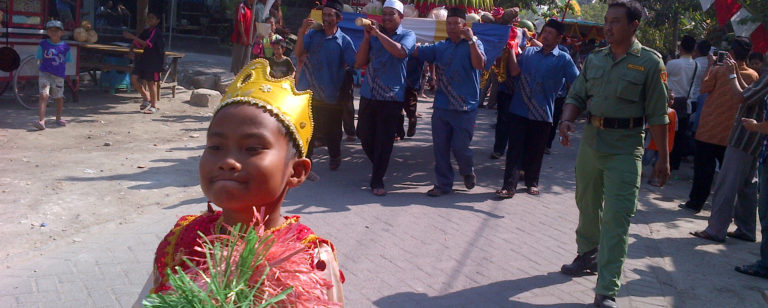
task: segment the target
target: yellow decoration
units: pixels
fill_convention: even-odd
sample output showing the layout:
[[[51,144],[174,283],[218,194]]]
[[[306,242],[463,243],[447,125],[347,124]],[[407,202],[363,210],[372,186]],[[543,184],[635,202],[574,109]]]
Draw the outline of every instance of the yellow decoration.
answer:
[[[579,3],[578,5],[578,1],[572,0],[570,0],[570,4],[572,5],[572,14],[578,16],[582,15],[581,14],[581,9]]]
[[[276,79],[269,76],[269,62],[264,59],[256,59],[247,64],[237,75],[227,90],[215,112],[232,103],[241,103],[250,104],[263,109],[278,120],[286,129],[287,133],[292,140],[295,148],[301,157],[305,157],[313,130],[313,125],[311,111],[311,91],[296,91],[293,77]]]

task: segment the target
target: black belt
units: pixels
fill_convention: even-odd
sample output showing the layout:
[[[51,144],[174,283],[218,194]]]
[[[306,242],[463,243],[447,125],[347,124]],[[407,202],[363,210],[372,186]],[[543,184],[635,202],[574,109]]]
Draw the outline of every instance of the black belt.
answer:
[[[598,128],[605,129],[607,128],[612,129],[630,129],[638,127],[644,127],[644,117],[630,118],[613,118],[603,117],[588,115],[588,122],[594,126]]]

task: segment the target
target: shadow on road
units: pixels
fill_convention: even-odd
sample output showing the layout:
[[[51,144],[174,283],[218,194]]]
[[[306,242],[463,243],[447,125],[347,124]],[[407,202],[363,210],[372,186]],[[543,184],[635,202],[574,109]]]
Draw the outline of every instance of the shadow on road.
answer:
[[[504,307],[584,307],[584,304],[571,303],[550,305],[527,304],[524,300],[512,300],[516,296],[537,289],[570,282],[571,278],[560,273],[552,272],[545,275],[540,275],[513,280],[501,281],[449,293],[444,295],[434,296],[429,296],[423,293],[407,292],[398,293],[381,298],[372,303],[378,307]]]

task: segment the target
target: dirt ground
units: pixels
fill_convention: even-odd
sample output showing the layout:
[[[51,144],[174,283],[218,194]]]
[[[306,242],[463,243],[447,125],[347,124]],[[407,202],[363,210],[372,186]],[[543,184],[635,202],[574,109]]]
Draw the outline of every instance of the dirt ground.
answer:
[[[131,221],[133,217],[153,209],[206,202],[198,187],[197,163],[205,141],[205,131],[213,108],[194,107],[186,103],[191,92],[180,87],[175,98],[170,98],[170,90],[163,90],[159,113],[150,115],[140,113],[137,92],[110,94],[102,90],[92,88],[82,90],[79,103],[67,102],[64,108],[64,118],[70,123],[65,127],[56,127],[53,118],[53,104],[49,104],[47,130],[37,131],[29,124],[36,119],[37,110],[23,109],[8,92],[0,97],[0,228],[5,233],[0,239],[0,264],[9,264],[32,254],[39,254],[54,245],[61,245],[81,240],[75,237],[88,228],[108,228]],[[166,204],[167,199],[186,200],[178,204]]]

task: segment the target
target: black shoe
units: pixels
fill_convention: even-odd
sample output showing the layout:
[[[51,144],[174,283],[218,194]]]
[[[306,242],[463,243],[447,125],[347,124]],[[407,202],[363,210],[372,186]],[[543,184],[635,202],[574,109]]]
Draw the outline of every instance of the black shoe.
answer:
[[[593,304],[598,307],[605,308],[616,308],[618,307],[616,303],[615,298],[606,296],[607,295],[596,294],[595,297],[594,302]]]
[[[436,186],[435,186],[427,192],[427,195],[431,197],[438,197],[447,194],[451,193],[449,192],[445,192],[440,189]]]
[[[469,190],[473,189],[475,187],[476,183],[476,176],[473,172],[473,174],[465,175],[464,177],[464,181],[465,187]]]
[[[546,155],[550,155],[551,153],[551,149],[549,148],[545,148],[544,153]]]
[[[682,203],[677,206],[681,209],[692,211],[694,214],[698,214],[701,210],[701,208],[695,208],[690,205],[689,202],[685,202],[687,203]]]
[[[739,231],[734,231],[732,232],[727,232],[727,237],[729,237],[737,239],[744,241],[751,242],[756,242],[756,239],[745,234]]]
[[[417,122],[416,118],[409,120],[407,132],[407,137],[412,137],[415,135],[416,123]]]
[[[598,248],[594,248],[594,249],[577,256],[571,264],[566,264],[562,266],[560,271],[565,274],[571,276],[581,276],[586,274],[589,272],[593,274],[597,272],[597,256]]]
[[[491,160],[492,159],[498,159],[502,156],[504,155],[502,153],[494,152],[490,155]]]

